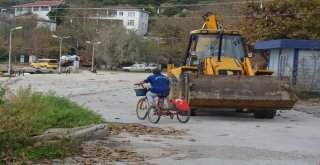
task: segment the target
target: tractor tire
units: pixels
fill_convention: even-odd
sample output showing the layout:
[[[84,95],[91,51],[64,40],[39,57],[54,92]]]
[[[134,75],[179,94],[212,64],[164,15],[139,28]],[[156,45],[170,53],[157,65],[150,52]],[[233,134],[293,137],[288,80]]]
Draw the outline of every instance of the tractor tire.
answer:
[[[170,78],[171,88],[172,94],[172,98],[177,98],[178,96],[178,81],[175,76],[172,75]]]
[[[193,116],[197,116],[197,109],[191,109],[190,111],[190,115]]]
[[[253,113],[255,118],[271,119],[273,119],[276,114],[277,110],[254,110]]]
[[[236,112],[241,113],[252,113],[252,110],[246,110],[246,111],[243,109],[235,109]]]
[[[187,100],[187,101],[189,105],[190,92],[190,88],[188,84],[186,84],[185,79],[185,78],[182,73],[182,76],[180,78],[181,83],[182,87],[181,86],[182,94],[182,98]],[[190,108],[190,116],[196,116],[197,114],[198,109],[196,108]]]

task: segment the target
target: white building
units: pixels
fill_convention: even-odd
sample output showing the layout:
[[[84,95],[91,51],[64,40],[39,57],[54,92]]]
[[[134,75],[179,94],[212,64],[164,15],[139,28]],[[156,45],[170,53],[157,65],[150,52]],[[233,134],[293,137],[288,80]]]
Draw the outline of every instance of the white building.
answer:
[[[307,89],[320,92],[320,41],[310,40],[304,40],[282,39],[279,40],[275,40],[258,42],[255,45],[255,50],[268,51],[269,53],[268,69],[274,71],[274,75],[281,76],[288,76],[291,78],[293,85],[302,85],[300,86]]]
[[[57,26],[55,21],[47,20],[37,20],[37,27],[40,28],[45,28],[50,30],[51,31],[56,31],[56,26]]]
[[[145,35],[148,31],[148,27],[149,13],[143,10],[141,10],[134,8],[114,8],[110,9],[102,9],[98,10],[96,16],[92,16],[91,19],[104,20],[117,20],[122,21],[123,26],[127,29],[136,31],[139,35]]]
[[[49,17],[46,15],[56,7],[63,4],[63,2],[59,1],[39,1],[37,2],[36,2],[24,4],[13,6],[14,10],[15,8],[15,12],[14,16],[19,16],[28,13],[32,13],[36,15],[37,15],[38,18],[42,19],[49,20]]]

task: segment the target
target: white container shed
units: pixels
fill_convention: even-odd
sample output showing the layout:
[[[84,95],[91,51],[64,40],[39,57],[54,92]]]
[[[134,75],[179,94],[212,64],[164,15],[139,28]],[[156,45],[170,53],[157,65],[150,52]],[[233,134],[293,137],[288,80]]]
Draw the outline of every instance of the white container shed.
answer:
[[[290,76],[293,84],[301,87],[305,90],[317,92],[320,92],[320,41],[312,40],[305,40],[284,39],[274,40],[258,42],[255,43],[255,50],[262,51],[269,51],[268,69],[274,71],[274,75],[281,76]]]

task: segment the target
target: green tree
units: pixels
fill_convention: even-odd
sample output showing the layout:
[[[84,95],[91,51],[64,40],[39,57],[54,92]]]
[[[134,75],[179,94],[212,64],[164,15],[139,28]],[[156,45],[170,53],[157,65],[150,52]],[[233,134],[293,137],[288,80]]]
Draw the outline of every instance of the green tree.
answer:
[[[62,4],[64,5],[60,5],[55,8],[55,9],[50,11],[47,15],[51,20],[55,20],[58,25],[60,25],[64,20],[65,15],[66,17],[66,5]]]
[[[259,3],[249,3],[246,8],[241,11],[240,14],[245,16],[245,19],[240,20],[238,24],[239,24],[248,39],[249,43],[253,43],[258,40],[283,39],[320,39],[320,31],[317,29],[320,29],[320,0],[276,0],[272,2],[265,2],[262,9]]]
[[[105,62],[112,67],[119,67],[124,64],[139,62],[156,62],[155,58],[157,49],[155,44],[157,43],[154,39],[144,38],[140,36],[134,31],[127,30],[123,28],[122,23],[121,25],[113,24],[108,23],[109,25],[98,29],[98,35],[93,35],[92,40],[102,42],[97,47],[96,58],[101,59]],[[86,54],[91,54],[91,47],[86,46],[88,51]]]

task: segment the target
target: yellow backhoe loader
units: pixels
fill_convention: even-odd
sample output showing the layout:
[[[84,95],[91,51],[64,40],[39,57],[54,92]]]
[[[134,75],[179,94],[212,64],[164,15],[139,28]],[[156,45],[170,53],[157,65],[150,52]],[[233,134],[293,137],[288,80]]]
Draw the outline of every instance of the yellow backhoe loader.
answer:
[[[175,68],[174,64],[169,64],[167,69],[171,87],[170,98],[178,98],[187,99],[188,103],[192,109],[190,114],[195,116],[196,110],[203,108],[208,109],[226,109],[247,110],[252,111],[256,118],[273,118],[278,110],[290,110],[297,101],[292,85],[288,77],[273,76],[273,71],[267,70],[260,70],[254,71],[251,64],[251,59],[252,55],[247,53],[245,41],[240,31],[234,30],[224,30],[222,25],[220,16],[210,12],[203,15],[204,23],[202,28],[197,30],[191,31],[188,45],[183,66]]]

